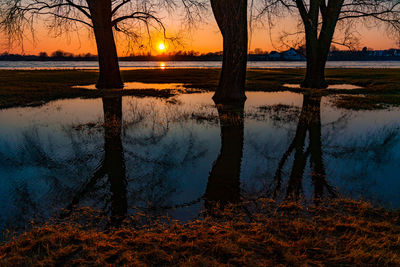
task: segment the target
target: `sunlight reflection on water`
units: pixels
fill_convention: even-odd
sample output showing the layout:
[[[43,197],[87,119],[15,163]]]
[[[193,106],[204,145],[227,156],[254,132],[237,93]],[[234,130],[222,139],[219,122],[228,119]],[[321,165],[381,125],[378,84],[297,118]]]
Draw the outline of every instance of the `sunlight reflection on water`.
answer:
[[[132,82],[126,82],[123,89],[127,90],[144,89],[165,90],[165,89],[178,90],[185,90],[184,84],[178,83],[152,83]],[[90,90],[98,90],[95,84],[90,84],[92,85],[81,85],[73,86],[73,88],[87,89]],[[116,89],[119,90],[121,89]]]
[[[331,89],[348,90],[363,89],[363,87],[358,86],[350,84],[332,84],[334,85],[329,85],[327,89]],[[283,84],[284,87],[291,88],[300,88],[300,84]]]

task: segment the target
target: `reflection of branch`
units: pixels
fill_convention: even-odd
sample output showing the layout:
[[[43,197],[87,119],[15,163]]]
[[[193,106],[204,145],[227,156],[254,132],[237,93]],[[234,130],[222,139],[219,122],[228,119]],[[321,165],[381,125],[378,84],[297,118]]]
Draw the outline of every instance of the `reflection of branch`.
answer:
[[[104,177],[106,174],[104,163],[101,163],[95,172],[86,184],[82,189],[78,191],[72,199],[70,204],[66,206],[67,214],[67,215],[71,213],[74,206],[78,205],[80,201],[81,197],[89,193],[90,191],[100,179]]]

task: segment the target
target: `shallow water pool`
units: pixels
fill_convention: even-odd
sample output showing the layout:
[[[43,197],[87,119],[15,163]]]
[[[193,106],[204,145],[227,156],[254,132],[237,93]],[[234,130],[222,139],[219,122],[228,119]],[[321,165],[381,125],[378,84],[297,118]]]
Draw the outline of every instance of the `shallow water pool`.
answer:
[[[167,99],[148,97],[106,97],[95,99],[74,99],[54,101],[40,107],[0,109],[0,229],[24,227],[31,220],[45,220],[63,208],[78,206],[92,206],[118,218],[135,211],[134,206],[160,216],[166,212],[175,219],[186,220],[194,218],[212,201],[234,202],[261,197],[267,197],[279,200],[290,198],[312,203],[319,198],[333,198],[341,196],[367,200],[377,205],[400,208],[400,178],[400,109],[369,111],[351,111],[332,107],[329,97],[304,95],[291,92],[248,92],[245,106],[215,106],[211,99],[212,93],[183,94]]]

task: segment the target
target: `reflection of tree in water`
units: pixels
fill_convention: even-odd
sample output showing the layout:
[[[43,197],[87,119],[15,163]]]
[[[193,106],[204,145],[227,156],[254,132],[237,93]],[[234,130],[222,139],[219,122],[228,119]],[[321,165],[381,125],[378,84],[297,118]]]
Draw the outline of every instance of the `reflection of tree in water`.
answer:
[[[228,203],[238,203],[240,200],[240,176],[243,151],[244,127],[244,122],[243,118],[244,110],[244,103],[242,104],[217,104],[219,116],[221,132],[221,149],[218,157],[213,166],[209,176],[205,196],[205,207],[208,212],[212,212],[213,205],[218,202],[222,207]]]
[[[96,207],[113,216],[116,222],[126,213],[128,207],[137,206],[141,209],[160,209],[172,206],[168,200],[178,193],[180,177],[167,174],[170,169],[186,168],[204,157],[207,151],[197,139],[189,128],[177,138],[169,133],[173,127],[168,127],[171,123],[182,119],[174,117],[178,114],[158,114],[154,107],[133,106],[136,110],[127,110],[129,121],[122,123],[121,97],[103,98],[104,122],[86,124],[75,126],[61,126],[65,135],[58,135],[49,134],[47,139],[42,136],[38,127],[24,133],[23,144],[12,156],[8,153],[7,157],[13,159],[6,162],[11,167],[20,166],[24,170],[33,164],[38,170],[35,175],[38,182],[31,184],[32,179],[27,180],[25,185],[19,181],[13,186],[15,192],[11,194],[15,199],[16,212],[22,216],[26,210],[31,211],[22,218],[6,218],[12,221],[18,220],[22,226],[29,220],[37,215],[39,219],[44,219],[66,205],[71,208],[75,205],[87,205]],[[40,192],[40,196],[34,192],[37,188],[37,183],[45,183],[47,192]],[[67,141],[68,145],[59,146],[60,140]]]
[[[127,213],[127,190],[126,171],[124,155],[121,137],[122,119],[122,99],[121,95],[116,97],[103,97],[104,125],[104,158],[95,172],[84,187],[78,191],[72,199],[71,203],[67,206],[67,210],[71,210],[74,205],[78,205],[82,197],[85,197],[93,188],[97,182],[107,176],[107,181],[109,185],[109,189],[111,194],[110,206],[112,222],[118,225]]]
[[[320,112],[321,96],[305,94],[303,104],[296,131],[295,136],[279,162],[274,178],[275,187],[272,193],[273,198],[278,198],[282,190],[282,183],[283,179],[282,175],[283,169],[290,156],[294,153],[294,158],[292,168],[290,172],[286,188],[285,198],[298,200],[303,193],[303,178],[308,159],[311,170],[311,177],[314,188],[314,199],[317,200],[321,198],[326,194],[333,198],[336,194],[334,190],[328,183],[326,179],[326,173],[324,164],[321,137],[321,117]],[[305,146],[308,133],[308,147]]]
[[[349,128],[349,119],[358,117],[359,113],[327,108],[329,118],[333,111],[336,118],[321,125],[321,117],[320,113],[321,99],[317,96],[304,95],[303,100],[303,108],[299,110],[297,123],[293,134],[288,135],[289,139],[285,142],[276,142],[276,136],[271,136],[269,141],[260,145],[259,136],[255,135],[246,137],[246,142],[252,150],[251,154],[256,160],[261,157],[267,160],[267,168],[259,172],[255,171],[250,177],[255,182],[246,184],[243,194],[250,198],[257,196],[268,196],[280,199],[285,198],[299,199],[308,194],[308,183],[310,179],[312,183],[311,189],[315,199],[335,195],[332,186],[340,185],[341,191],[348,195],[349,189],[355,186],[363,187],[349,192],[351,196],[358,196],[352,192],[359,192],[363,197],[374,194],[373,190],[378,182],[380,170],[387,171],[396,154],[396,147],[399,143],[400,135],[398,128],[392,125],[383,127],[373,131],[354,135],[357,130],[352,124]],[[293,128],[288,126],[291,120],[286,121],[276,118],[276,111],[280,105],[274,105],[270,107],[263,107],[258,109],[267,113],[261,116],[262,119],[268,117],[273,120],[272,124],[278,129]],[[326,164],[329,164],[328,172],[331,182],[327,184]],[[286,147],[284,151],[277,153],[282,146]],[[286,111],[296,110],[287,106]],[[365,115],[360,113],[361,119]],[[257,121],[257,117],[251,118]],[[270,133],[276,135],[276,131]],[[320,135],[323,130],[323,137]],[[258,116],[258,112],[253,114]],[[275,124],[275,119],[279,120]],[[285,131],[280,131],[285,135]]]
[[[161,144],[167,137],[170,130],[169,125],[175,118],[160,118],[158,113],[152,108],[146,112],[138,111],[139,106],[132,106],[129,114],[134,120],[122,126],[122,102],[121,97],[107,98],[103,97],[104,119],[104,158],[97,170],[82,189],[76,194],[68,208],[71,208],[85,199],[91,199],[95,190],[101,193],[96,197],[106,205],[100,209],[110,212],[114,223],[118,224],[128,212],[128,207],[136,206],[156,213],[170,206],[165,203],[172,195],[176,194],[178,185],[167,179],[168,170],[191,163],[204,156],[204,151],[198,148],[194,143],[194,137],[190,135],[183,159],[178,162],[175,154],[179,151],[177,147],[182,145],[172,142],[162,146]],[[157,159],[146,153],[141,153],[135,150],[142,147],[148,148],[156,154]],[[104,191],[107,186],[110,193],[109,199],[105,199]],[[128,134],[130,130],[138,131],[138,136]],[[129,163],[130,172],[126,173],[126,163]],[[125,147],[122,143],[122,132],[124,131]],[[160,154],[150,148],[159,148]],[[108,181],[103,181],[106,176]]]

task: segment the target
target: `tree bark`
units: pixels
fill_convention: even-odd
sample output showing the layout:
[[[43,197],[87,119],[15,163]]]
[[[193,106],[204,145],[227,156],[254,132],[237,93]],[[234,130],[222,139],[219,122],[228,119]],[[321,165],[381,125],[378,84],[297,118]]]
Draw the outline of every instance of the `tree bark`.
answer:
[[[321,50],[318,44],[314,44],[311,46],[318,46],[314,49],[317,51],[310,51],[310,53],[307,53],[307,62],[305,80],[301,83],[301,87],[308,88],[313,88],[320,89],[327,88],[328,85],[325,79],[325,69],[327,57],[327,53],[322,54]],[[314,50],[313,48],[309,50]]]
[[[111,1],[103,0],[87,0],[87,1],[92,19],[93,26],[97,47],[99,62],[99,78],[96,87],[99,89],[112,89],[123,88],[123,85],[120,72],[116,47],[112,29]]]
[[[325,7],[325,1],[321,2],[317,1],[311,1],[310,10],[309,12],[305,12],[304,6],[301,1],[296,1],[298,8],[304,24],[306,41],[306,49],[307,65],[305,78],[301,85],[301,87],[320,89],[328,87],[328,85],[325,79],[325,68],[335,29],[344,0],[329,0],[328,5]],[[318,21],[320,15],[322,19],[321,29],[318,34]]]
[[[223,37],[223,60],[221,73],[218,87],[213,97],[214,101],[217,103],[242,102],[246,100],[245,91],[246,70],[247,60],[248,34],[247,23],[247,0],[237,0],[233,1],[229,0],[211,0],[211,4],[214,15],[220,30]]]

